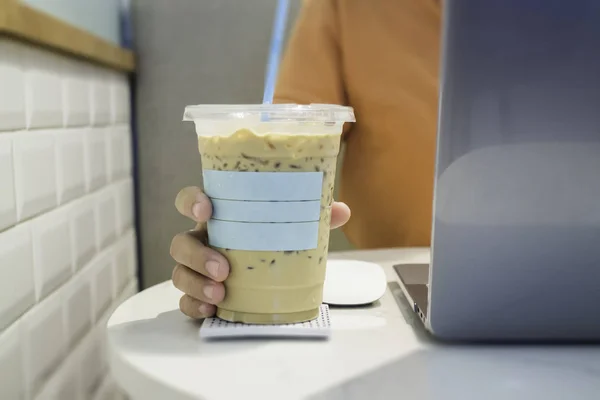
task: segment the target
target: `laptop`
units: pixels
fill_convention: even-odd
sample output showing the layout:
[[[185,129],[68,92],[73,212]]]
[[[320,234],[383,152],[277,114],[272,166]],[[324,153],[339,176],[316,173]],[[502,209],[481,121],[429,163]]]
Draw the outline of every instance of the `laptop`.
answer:
[[[425,326],[435,336],[446,340],[518,341],[598,341],[600,333],[600,2],[596,0],[504,0],[500,1],[446,0],[445,4],[438,140],[430,265],[396,265],[402,291]]]

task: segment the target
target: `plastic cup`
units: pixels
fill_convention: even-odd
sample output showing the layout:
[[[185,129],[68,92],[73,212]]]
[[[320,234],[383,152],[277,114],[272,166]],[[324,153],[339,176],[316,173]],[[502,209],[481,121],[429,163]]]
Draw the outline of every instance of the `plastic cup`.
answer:
[[[186,107],[183,121],[194,121],[197,132],[205,192],[212,202],[214,215],[207,225],[209,245],[227,258],[230,264],[230,275],[225,282],[226,294],[224,301],[218,305],[217,316],[228,321],[258,324],[273,324],[301,322],[317,318],[322,301],[336,166],[343,124],[355,121],[352,108],[332,105],[266,105],[199,105]]]

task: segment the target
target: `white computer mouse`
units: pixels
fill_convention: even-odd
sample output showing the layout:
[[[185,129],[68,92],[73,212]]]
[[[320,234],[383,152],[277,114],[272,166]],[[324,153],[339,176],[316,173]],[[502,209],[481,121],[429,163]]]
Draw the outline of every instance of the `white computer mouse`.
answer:
[[[342,305],[346,306],[355,305],[364,305],[375,302],[382,297],[385,292],[387,285],[385,273],[379,265],[369,262],[350,260],[327,260],[326,275],[324,286],[323,302],[332,305]]]

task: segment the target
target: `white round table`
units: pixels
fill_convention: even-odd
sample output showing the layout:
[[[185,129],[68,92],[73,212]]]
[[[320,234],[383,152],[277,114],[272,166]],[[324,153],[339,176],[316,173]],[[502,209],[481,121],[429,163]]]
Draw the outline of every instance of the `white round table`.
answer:
[[[373,306],[357,308],[333,308],[331,312],[333,334],[329,341],[257,340],[206,342],[199,339],[199,324],[186,318],[178,310],[179,292],[168,282],[154,286],[130,298],[115,311],[108,322],[109,361],[114,378],[133,400],[242,399],[389,399],[394,398],[443,400],[452,399],[499,399],[590,400],[600,398],[600,348],[596,347],[446,346],[434,343],[424,331],[407,304],[398,294],[397,278],[391,266],[396,263],[428,262],[428,250],[408,249],[331,254],[331,258],[349,258],[377,262],[385,268],[390,287],[381,300]]]

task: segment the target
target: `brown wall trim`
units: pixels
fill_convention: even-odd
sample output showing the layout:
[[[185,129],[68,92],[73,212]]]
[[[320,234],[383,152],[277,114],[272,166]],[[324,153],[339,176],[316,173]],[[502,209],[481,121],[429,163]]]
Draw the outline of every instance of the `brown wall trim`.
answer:
[[[132,52],[110,43],[86,31],[73,26],[48,14],[23,4],[18,0],[0,0],[0,35],[9,35],[46,47],[66,53],[119,70],[133,72],[135,68],[135,60]]]

